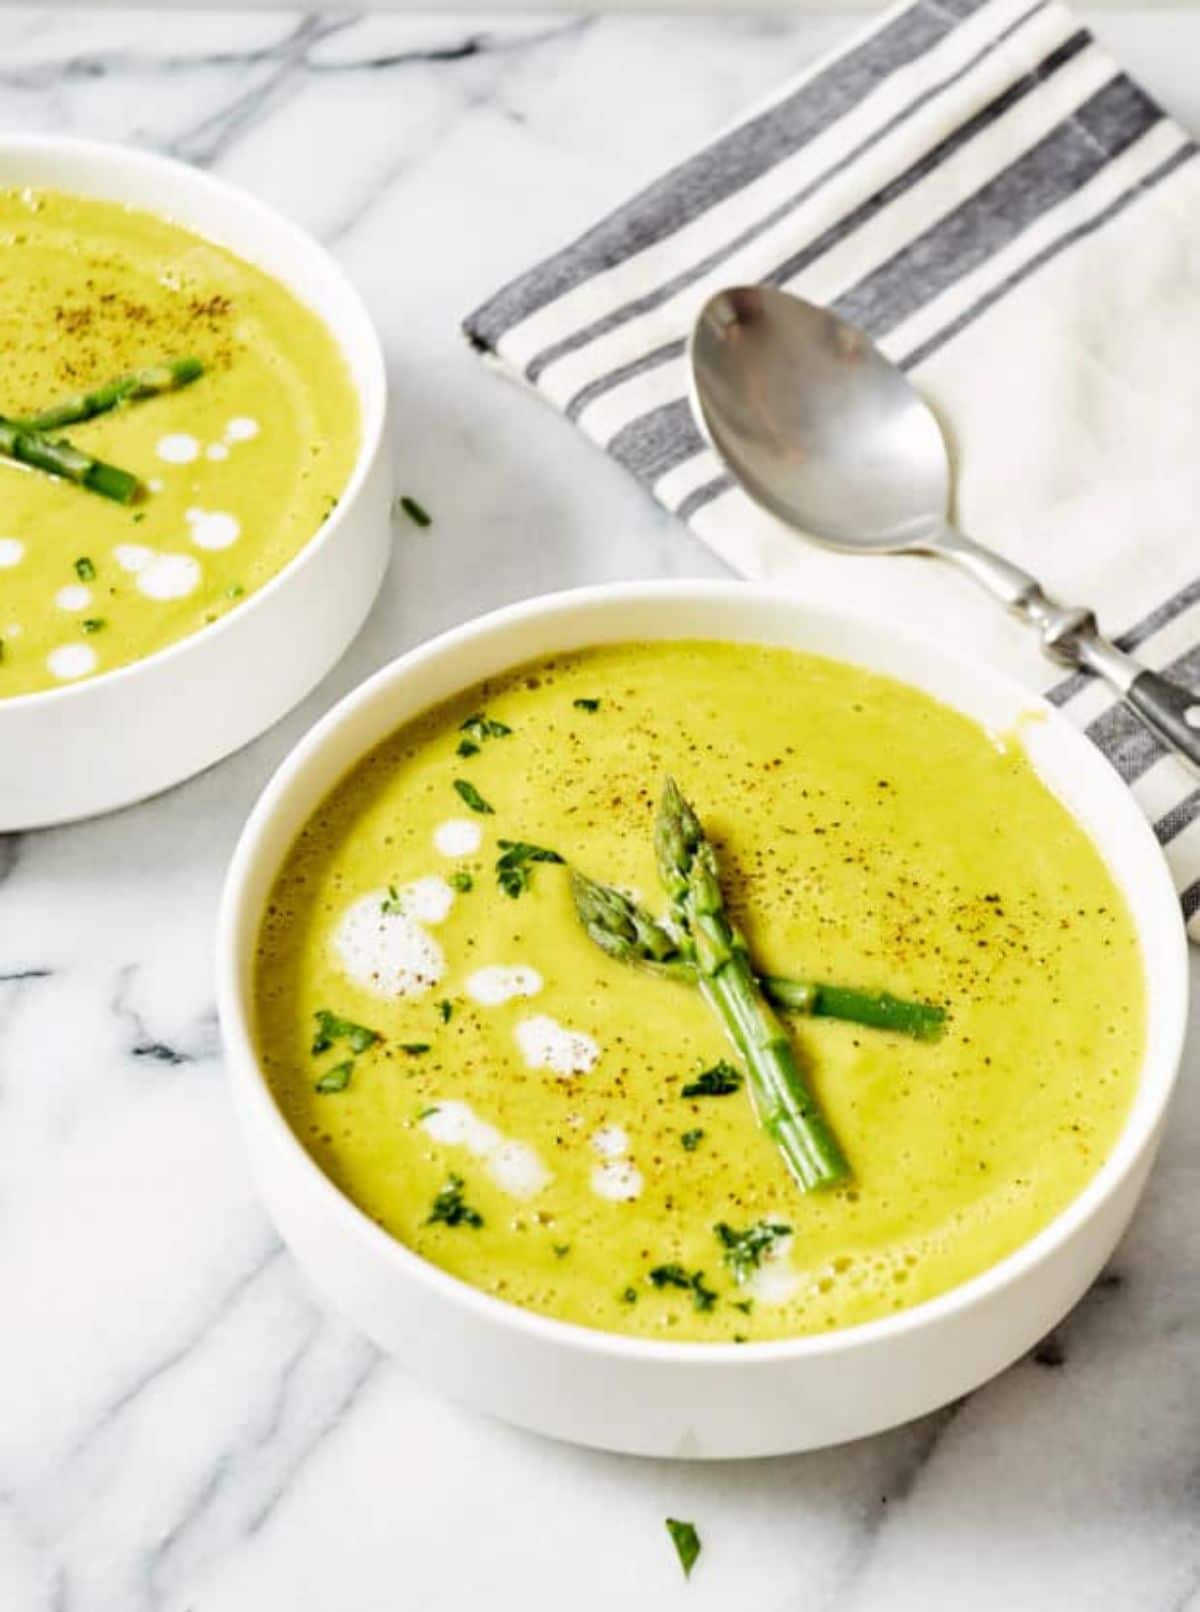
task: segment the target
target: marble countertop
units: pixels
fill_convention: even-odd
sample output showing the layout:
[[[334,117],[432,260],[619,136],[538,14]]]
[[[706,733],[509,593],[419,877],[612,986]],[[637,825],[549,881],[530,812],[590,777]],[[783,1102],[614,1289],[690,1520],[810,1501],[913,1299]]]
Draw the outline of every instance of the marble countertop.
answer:
[[[1061,1612],[1200,1612],[1200,1099],[1195,1035],[1164,1154],[1108,1281],[1067,1320],[1054,1350],[1023,1362],[954,1408],[882,1437],[816,1455],[712,1468],[636,1461],[563,1448],[467,1414],[421,1388],[316,1303],[255,1201],[225,1091],[210,977],[211,930],[221,877],[243,817],[280,757],[336,698],[401,649],[472,614],[537,591],[615,577],[719,573],[714,559],[540,403],[483,372],[456,335],[459,316],[541,250],[551,248],[853,25],[846,17],[350,19],[0,9],[0,123],[135,141],[207,166],[276,204],[328,243],[364,292],[389,349],[398,483],[434,512],[433,528],[397,527],[391,572],[365,632],[333,674],[289,719],[237,757],[156,801],[94,823],[0,842],[0,1608],[10,1612],[462,1612],[464,1608],[751,1607],[767,1612]],[[1097,18],[1097,29],[1179,118],[1200,129],[1200,15],[1118,11]],[[662,1525],[666,1514],[695,1519],[706,1548],[685,1586]]]

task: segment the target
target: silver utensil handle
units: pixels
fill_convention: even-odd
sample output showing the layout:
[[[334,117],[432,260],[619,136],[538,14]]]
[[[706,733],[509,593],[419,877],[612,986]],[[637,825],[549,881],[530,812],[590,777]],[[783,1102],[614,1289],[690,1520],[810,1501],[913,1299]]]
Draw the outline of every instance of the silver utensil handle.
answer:
[[[1143,666],[1103,636],[1090,609],[1064,606],[1046,594],[1032,575],[952,528],[946,528],[930,546],[933,551],[950,559],[1039,634],[1044,652],[1054,661],[1092,671],[1105,680],[1161,742],[1200,771],[1200,695]]]

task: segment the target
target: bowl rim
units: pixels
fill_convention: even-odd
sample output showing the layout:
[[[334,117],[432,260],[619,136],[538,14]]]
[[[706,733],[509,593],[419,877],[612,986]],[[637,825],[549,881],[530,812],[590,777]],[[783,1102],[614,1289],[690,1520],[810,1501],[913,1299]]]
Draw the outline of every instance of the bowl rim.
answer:
[[[157,171],[206,194],[216,202],[283,236],[296,254],[307,254],[329,273],[345,306],[337,329],[324,314],[317,313],[281,275],[270,273],[327,328],[345,359],[341,326],[359,324],[364,347],[364,372],[361,378],[347,367],[360,410],[360,442],[354,464],[335,506],[292,558],[234,610],[147,655],[71,684],[0,698],[0,724],[8,713],[32,711],[42,705],[85,700],[96,691],[152,674],[162,665],[217,641],[236,628],[241,629],[260,606],[264,607],[315,554],[336,540],[337,534],[363,487],[381,448],[387,415],[387,372],[381,340],[360,291],[328,249],[305,229],[243,187],[175,158],[126,143],[63,135],[0,133],[0,157],[12,152],[59,152],[91,168],[122,167],[142,172]],[[244,258],[242,249],[184,222],[171,213],[142,205],[140,209]],[[100,192],[86,193],[94,199],[105,200]],[[141,204],[123,202],[136,211]]]
[[[231,860],[221,898],[216,935],[216,976],[219,1017],[233,1094],[243,1124],[263,1126],[271,1147],[289,1154],[341,1235],[356,1239],[391,1264],[397,1277],[425,1285],[474,1320],[523,1334],[533,1342],[656,1366],[746,1367],[819,1358],[869,1348],[933,1327],[1006,1292],[1071,1239],[1134,1172],[1159,1128],[1176,1085],[1185,1036],[1189,996],[1188,941],[1179,901],[1161,848],[1132,795],[1099,751],[1060,711],[1007,674],[863,612],[829,609],[795,594],[781,597],[833,626],[870,630],[912,648],[945,673],[949,691],[956,668],[1023,703],[1111,773],[1111,785],[1125,794],[1132,826],[1154,853],[1161,919],[1174,934],[1171,977],[1146,977],[1148,1028],[1154,1014],[1166,1018],[1159,1058],[1152,1067],[1145,1055],[1130,1110],[1109,1155],[1077,1195],[1034,1236],[975,1276],[896,1314],[817,1334],[745,1343],[646,1339],[563,1321],[494,1297],[434,1265],[378,1225],[338,1188],[306,1151],[278,1107],[259,1063],[250,1030],[249,991],[241,991],[238,933],[248,915],[257,927],[262,911],[246,914],[247,893],[254,870],[271,853],[270,824],[276,807],[346,722],[381,689],[402,681],[415,666],[495,631],[560,612],[655,597],[675,601],[730,600],[779,607],[781,592],[767,585],[730,579],[658,579],[593,585],[525,598],[448,629],[406,651],[349,692],[308,731],[276,769],[246,821]],[[1152,1081],[1159,1089],[1152,1103],[1138,1100]]]

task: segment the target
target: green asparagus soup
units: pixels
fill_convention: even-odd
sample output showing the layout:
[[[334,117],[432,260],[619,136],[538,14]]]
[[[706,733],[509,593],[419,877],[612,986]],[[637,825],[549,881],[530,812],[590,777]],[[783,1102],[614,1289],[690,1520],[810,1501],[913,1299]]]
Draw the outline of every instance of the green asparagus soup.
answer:
[[[150,654],[233,611],[292,559],[317,530],[349,479],[360,439],[356,395],[340,351],[323,323],[278,282],[228,251],[161,218],[117,205],[53,192],[0,190],[0,264],[5,290],[0,315],[0,698],[60,687]],[[114,384],[142,369],[150,378],[110,407]],[[44,430],[17,431],[42,417],[51,422]]]
[[[814,1333],[886,1316],[951,1288],[1018,1248],[1072,1200],[1109,1154],[1130,1106],[1145,1036],[1142,961],[1131,918],[1097,850],[1039,780],[1017,738],[1003,741],[918,691],[854,667],[778,649],[704,641],[604,646],[525,667],[426,713],[372,752],[325,800],[287,855],[260,932],[255,1034],[281,1110],[315,1162],[363,1211],[418,1254],[482,1290],[544,1314],[611,1331],[663,1339],[758,1340]],[[666,776],[697,812],[696,832],[685,815],[660,816]],[[805,1192],[796,1157],[827,1167],[826,1184]]]

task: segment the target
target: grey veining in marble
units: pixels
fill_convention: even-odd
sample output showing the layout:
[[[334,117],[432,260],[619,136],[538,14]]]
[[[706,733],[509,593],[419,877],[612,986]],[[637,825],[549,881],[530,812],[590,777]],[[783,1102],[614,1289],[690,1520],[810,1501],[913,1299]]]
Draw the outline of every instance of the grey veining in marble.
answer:
[[[480,611],[528,593],[611,577],[716,573],[716,562],[543,405],[483,373],[456,336],[460,314],[846,31],[845,18],[374,18],[0,10],[0,119],[5,127],[122,138],[174,153],[246,185],[325,239],[363,290],[389,348],[399,482],[435,513],[431,530],[398,524],[391,574],[362,639],[304,707],[240,756],[159,800],[89,825],[0,841],[0,1610],[15,1612],[457,1612],[467,1608],[756,1607],[762,1612],[1200,1612],[1200,1109],[1194,1051],[1150,1192],[1107,1278],[1040,1352],[958,1406],[874,1440],[813,1456],[709,1469],[618,1459],[556,1446],[481,1420],[428,1394],[317,1305],[269,1226],[250,1186],[223,1083],[210,977],[210,935],[222,872],[248,806],[288,747],[335,698],[405,646]],[[1099,28],[1184,121],[1200,127],[1200,21],[1181,13],[1106,15]],[[665,1514],[695,1518],[706,1550],[685,1586],[661,1525]]]

